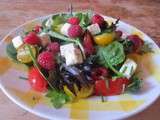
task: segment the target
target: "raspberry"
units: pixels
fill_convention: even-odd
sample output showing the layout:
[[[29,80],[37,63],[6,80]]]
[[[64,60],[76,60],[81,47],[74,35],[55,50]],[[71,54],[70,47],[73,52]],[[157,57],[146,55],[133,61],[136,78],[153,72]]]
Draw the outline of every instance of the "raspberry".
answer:
[[[83,32],[82,28],[78,25],[73,25],[69,28],[68,33],[69,37],[73,38],[80,37],[81,36]]]
[[[43,51],[45,52],[40,53],[38,57],[38,62],[42,68],[46,69],[47,70],[51,70],[55,68],[55,64],[54,57],[52,53],[47,51]]]
[[[103,17],[97,14],[95,14],[92,18],[91,20],[93,25],[94,24],[96,23],[99,24],[100,27],[103,27],[104,26],[104,22],[105,22]]]
[[[79,18],[75,17],[72,17],[68,19],[67,22],[73,25],[78,25],[80,22]]]
[[[55,42],[51,43],[47,46],[47,50],[53,53],[54,54],[59,52],[60,50],[60,46],[58,42]]]
[[[134,52],[139,52],[140,48],[143,46],[144,42],[138,35],[130,35],[126,38],[129,39],[133,44],[133,48]]]
[[[25,35],[24,42],[31,45],[35,45],[40,44],[40,39],[35,32],[30,32],[26,37]]]
[[[115,30],[116,36],[117,38],[121,38],[122,34],[123,35],[122,31],[118,30],[116,32]]]
[[[37,34],[38,33],[42,30],[42,26],[38,25],[37,24],[34,28],[34,30]]]

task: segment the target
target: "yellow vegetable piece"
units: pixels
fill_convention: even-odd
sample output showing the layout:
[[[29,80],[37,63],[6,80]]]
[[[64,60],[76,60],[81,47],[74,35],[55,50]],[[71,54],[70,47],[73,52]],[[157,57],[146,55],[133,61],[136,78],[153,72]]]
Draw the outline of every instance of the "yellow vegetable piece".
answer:
[[[63,25],[64,24],[60,24],[56,26],[52,26],[54,27],[52,29],[57,32],[60,33],[60,30]]]
[[[97,45],[105,46],[106,45],[110,43],[114,40],[115,36],[115,32],[110,32],[112,33],[105,33],[95,36],[94,35],[94,40]]]
[[[75,95],[70,91],[66,85],[64,85],[63,88],[65,93],[72,98],[75,98]]]
[[[20,47],[17,51],[17,60],[21,62],[22,63],[28,63],[32,62],[32,58],[31,58],[29,50],[26,45],[24,45]],[[35,57],[36,55],[36,48],[35,47],[30,45],[31,48],[34,55]]]
[[[77,98],[85,98],[91,95],[92,95],[93,91],[93,86],[88,86],[90,87],[82,87],[80,91],[78,91],[77,96]]]

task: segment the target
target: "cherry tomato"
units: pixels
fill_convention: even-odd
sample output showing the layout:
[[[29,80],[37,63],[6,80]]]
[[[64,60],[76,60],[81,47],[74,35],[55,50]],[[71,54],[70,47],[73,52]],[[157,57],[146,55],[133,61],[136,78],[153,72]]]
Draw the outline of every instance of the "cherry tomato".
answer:
[[[45,92],[47,89],[47,82],[40,73],[37,68],[34,67],[30,69],[28,75],[28,79],[31,86],[34,90],[41,92]]]
[[[107,87],[106,81],[104,80],[100,80],[102,79],[98,80],[95,82],[95,93],[96,95],[101,96],[102,95],[103,96],[107,96],[109,93],[109,89]]]
[[[95,49],[93,43],[93,38],[90,32],[88,31],[86,31],[84,35],[83,44],[84,50],[86,55],[90,55],[94,53],[95,51]]]
[[[126,85],[130,84],[129,83],[129,80],[126,78],[115,78],[117,79],[113,79],[109,80],[110,96],[111,95],[117,95],[121,94],[124,90]]]
[[[94,36],[94,40],[97,45],[103,46],[107,45],[113,41],[115,37],[115,32],[110,32],[112,33],[105,33],[98,35]]]

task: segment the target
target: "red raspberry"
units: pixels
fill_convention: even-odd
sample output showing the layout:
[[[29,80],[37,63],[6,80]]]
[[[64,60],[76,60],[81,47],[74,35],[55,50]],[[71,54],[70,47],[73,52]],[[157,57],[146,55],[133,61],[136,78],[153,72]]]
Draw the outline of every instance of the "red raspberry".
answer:
[[[140,48],[143,46],[144,42],[138,35],[130,35],[126,38],[129,39],[133,44],[133,48],[134,52],[139,52]]]
[[[53,53],[54,54],[58,53],[60,50],[60,46],[58,42],[52,42],[54,43],[50,43],[47,47],[47,50]]]
[[[68,19],[67,22],[73,25],[78,25],[80,22],[79,18],[75,17],[72,17]]]
[[[55,64],[54,57],[52,53],[47,51],[43,51],[45,52],[40,53],[38,57],[38,62],[42,68],[46,69],[47,70],[51,70],[55,68]]]
[[[34,30],[37,34],[38,33],[42,30],[42,26],[38,25],[37,24],[34,28]]]
[[[25,35],[24,42],[28,44],[35,45],[40,44],[40,39],[35,32],[30,32],[26,37]]]
[[[103,27],[104,26],[104,22],[105,22],[103,17],[97,14],[95,14],[92,18],[91,20],[93,25],[94,24],[96,23],[99,24],[100,27]]]
[[[93,68],[92,75],[92,79],[96,81],[97,80],[101,78],[102,77],[107,77],[109,74],[109,72],[107,68],[103,67],[99,67],[94,69]]]
[[[69,37],[73,38],[80,37],[81,36],[83,32],[82,28],[78,25],[73,25],[69,28],[68,33]]]
[[[122,31],[118,30],[116,32],[115,30],[116,36],[117,38],[121,38],[122,34],[123,35]]]

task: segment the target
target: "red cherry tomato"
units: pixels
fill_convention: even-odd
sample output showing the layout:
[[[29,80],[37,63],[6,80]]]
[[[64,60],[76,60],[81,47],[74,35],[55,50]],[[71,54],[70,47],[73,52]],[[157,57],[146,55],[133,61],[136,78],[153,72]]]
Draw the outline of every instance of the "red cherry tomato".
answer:
[[[129,80],[126,78],[115,78],[117,79],[113,79],[109,80],[110,96],[111,95],[118,95],[122,93],[124,89],[125,86],[129,84]]]
[[[47,89],[47,82],[40,73],[37,68],[34,67],[30,69],[28,75],[28,79],[31,86],[34,90],[41,92],[45,92]]]
[[[95,94],[99,96],[103,95],[101,96],[107,96],[109,93],[109,89],[107,87],[106,81],[104,80],[97,80],[95,83]]]
[[[95,51],[95,50],[93,42],[93,37],[89,31],[86,31],[84,34],[83,44],[84,50],[86,55],[92,55]]]

